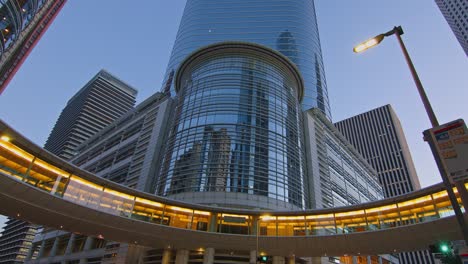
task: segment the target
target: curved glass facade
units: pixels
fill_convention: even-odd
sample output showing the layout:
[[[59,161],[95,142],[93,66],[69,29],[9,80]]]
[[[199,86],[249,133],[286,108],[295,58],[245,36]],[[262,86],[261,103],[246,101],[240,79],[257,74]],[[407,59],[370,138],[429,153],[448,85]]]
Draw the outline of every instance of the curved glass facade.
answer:
[[[230,193],[245,193],[243,197],[251,200],[250,195],[267,197],[263,203],[253,205],[258,208],[287,208],[293,205],[299,208],[303,208],[305,196],[303,184],[304,172],[304,160],[301,112],[299,103],[302,96],[302,81],[294,66],[281,54],[259,46],[242,43],[225,43],[205,48],[189,57],[182,65],[175,78],[178,100],[174,125],[170,135],[164,163],[157,187],[158,194],[175,198],[180,193],[215,192]],[[244,206],[245,201],[241,200],[234,202]]]
[[[206,45],[226,41],[242,41],[255,43],[267,46],[284,54],[297,65],[303,77],[305,86],[305,93],[301,108],[305,110],[316,107],[322,110],[329,119],[331,117],[322,59],[320,43],[313,0],[252,0],[246,1],[224,0],[188,0],[184,12],[168,66],[165,81],[166,85],[164,89],[170,90],[174,96],[174,88],[171,84],[173,73],[187,56],[194,51]]]

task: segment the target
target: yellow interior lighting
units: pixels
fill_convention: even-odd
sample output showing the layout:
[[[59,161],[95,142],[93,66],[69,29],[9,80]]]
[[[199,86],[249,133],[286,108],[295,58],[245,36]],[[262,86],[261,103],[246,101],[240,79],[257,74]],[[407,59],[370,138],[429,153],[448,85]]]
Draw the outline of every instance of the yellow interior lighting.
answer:
[[[264,221],[270,221],[274,220],[272,221],[276,220],[276,216],[272,216],[267,215],[263,216],[260,216],[259,220]]]
[[[191,209],[179,207],[173,206],[168,206],[167,208],[172,210],[177,211],[189,213],[193,213],[193,210]]]
[[[227,214],[223,213],[222,216],[222,217],[226,216],[231,217],[235,217],[248,219],[248,216],[246,215],[241,215],[231,214]]]
[[[83,179],[75,177],[73,177],[72,179],[71,177],[71,182],[76,182],[80,184],[97,190],[102,191],[103,187],[99,185],[91,183],[91,182],[83,180]]]
[[[414,199],[411,200],[398,203],[399,208],[411,205],[416,205],[421,203],[428,202],[432,200],[431,196],[427,195],[429,196],[426,196]]]
[[[158,207],[163,207],[163,204],[149,200],[141,198],[136,197],[136,202],[142,203],[144,204],[153,206]]]
[[[377,212],[384,213],[384,211],[395,209],[397,208],[396,204],[392,204],[390,205],[389,205],[378,207],[373,208],[365,209],[366,213],[372,213]]]
[[[304,216],[278,216],[277,219],[280,220],[284,221],[293,220],[299,220],[303,221],[305,220]]]
[[[330,218],[334,218],[334,215],[332,214],[321,214],[319,215],[312,215],[306,216],[306,219],[321,219]]]
[[[335,217],[339,217],[354,216],[362,215],[364,214],[364,210],[357,210],[359,211],[355,211],[345,212],[337,213],[336,212]]]
[[[110,189],[106,189],[108,188],[104,189],[104,192],[107,193],[129,200],[133,201],[135,197],[127,194],[123,193]]]
[[[39,166],[49,171],[54,173],[55,174],[59,175],[65,178],[67,178],[69,177],[69,173],[66,172],[57,168],[56,167],[49,164],[41,160],[37,159],[36,159],[34,163],[34,164]]]
[[[7,142],[10,142],[11,139],[9,139],[11,138],[5,135],[4,135],[0,137],[0,140]]]
[[[0,141],[0,146],[15,154],[15,155],[30,161],[32,160],[34,156],[25,151],[20,148],[17,147],[9,142],[5,141],[1,140],[3,141]]]
[[[195,209],[194,214],[204,215],[208,216],[212,214],[211,213],[206,211],[200,211],[196,210]]]

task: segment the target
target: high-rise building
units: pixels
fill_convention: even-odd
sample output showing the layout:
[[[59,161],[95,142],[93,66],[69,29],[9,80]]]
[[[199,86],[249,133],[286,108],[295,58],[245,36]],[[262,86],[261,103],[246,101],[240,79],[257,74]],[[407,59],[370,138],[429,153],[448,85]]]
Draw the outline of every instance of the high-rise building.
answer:
[[[70,99],[61,113],[43,148],[66,160],[71,159],[76,153],[76,147],[134,107],[137,91],[133,88],[104,70],[101,70],[82,88]]]
[[[466,0],[435,0],[439,8],[452,30],[458,40],[464,51],[468,57],[468,4]]]
[[[187,200],[197,203],[206,203],[224,206],[277,209],[297,209],[305,207],[308,196],[305,190],[305,157],[304,153],[300,103],[303,97],[303,83],[297,68],[283,55],[267,47],[245,42],[225,42],[211,45],[188,57],[182,64],[175,77],[175,85],[177,96],[175,119],[167,143],[165,157],[157,185],[157,193],[174,199]]]
[[[383,106],[338,122],[335,125],[347,139],[372,166],[377,172],[380,184],[383,186],[385,197],[392,197],[415,191],[421,188],[401,124],[393,108],[389,105]],[[428,251],[418,251],[416,252],[408,252],[397,254],[401,263],[434,263],[432,256]]]
[[[420,189],[420,185],[403,130],[400,122],[396,114],[390,105],[386,105],[335,123],[336,126],[347,139],[372,166],[377,171],[379,180],[384,189],[385,197],[391,197],[400,195]]]
[[[35,234],[38,227],[30,223],[18,220],[11,218],[9,218],[4,229],[0,238],[0,264],[17,264],[24,263],[28,252],[31,246]]]
[[[299,1],[295,0],[253,0],[247,1],[215,0],[188,0],[186,5],[166,72],[165,83],[170,82],[174,73],[185,58],[193,52],[204,46],[225,41],[244,41],[263,45],[280,52],[288,57],[298,68],[304,80],[304,97],[301,104],[304,111],[313,107],[321,109],[330,119],[331,115],[325,78],[318,28],[315,11],[314,0]],[[173,84],[170,90],[174,96],[175,92]]]
[[[75,148],[93,135],[129,110],[133,108],[137,91],[102,69],[100,72],[71,98],[62,112],[45,145],[45,149],[65,159],[69,160],[75,153]],[[30,223],[10,219],[6,224],[2,239],[4,241],[10,241],[15,238],[22,241],[16,248],[12,248],[7,251],[10,257],[15,254],[19,257],[24,258],[33,240],[37,228],[32,228]],[[14,1],[8,1],[8,5]],[[55,1],[47,1],[50,3]]]
[[[160,150],[167,134],[165,125],[169,120],[170,113],[173,111],[171,98],[166,94],[156,93],[80,145],[76,150],[78,154],[72,158],[70,162],[96,175],[141,191],[154,192],[154,178],[158,171],[161,152]],[[32,249],[28,257],[28,263],[62,262],[75,263],[135,263],[134,259],[142,255],[142,248],[132,245],[110,241],[97,237],[88,237],[78,234],[72,234],[62,231],[42,229],[40,233],[34,239]]]
[[[42,36],[46,31],[59,12],[66,2],[66,0],[5,0],[0,2],[0,30],[1,34],[0,43],[0,94],[2,93],[19,68]]]
[[[377,173],[369,164],[349,143],[333,124],[317,109],[311,109],[304,113],[304,124],[306,136],[306,147],[308,159],[308,175],[310,175],[309,184],[310,192],[312,197],[311,202],[311,208],[329,208],[353,205],[383,199],[383,193],[382,188],[378,182],[376,177]]]

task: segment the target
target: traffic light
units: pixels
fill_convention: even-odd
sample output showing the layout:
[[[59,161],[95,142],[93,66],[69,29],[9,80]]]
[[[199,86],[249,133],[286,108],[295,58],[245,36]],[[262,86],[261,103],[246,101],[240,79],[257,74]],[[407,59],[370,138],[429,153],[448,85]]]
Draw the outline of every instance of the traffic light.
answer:
[[[438,244],[430,245],[429,248],[430,252],[435,254],[438,253],[445,255],[453,253],[452,252],[452,247],[450,242],[442,241],[440,242],[436,243]]]
[[[271,256],[259,256],[257,259],[258,262],[263,263],[267,263],[269,261],[270,257]]]

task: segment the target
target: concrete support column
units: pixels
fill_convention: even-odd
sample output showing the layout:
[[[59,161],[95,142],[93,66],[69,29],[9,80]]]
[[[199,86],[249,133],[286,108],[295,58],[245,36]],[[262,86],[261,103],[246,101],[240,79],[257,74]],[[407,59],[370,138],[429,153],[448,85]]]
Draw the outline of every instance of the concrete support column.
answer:
[[[177,249],[176,255],[175,264],[186,264],[188,263],[189,255],[189,251],[185,249],[179,249],[178,251]]]
[[[203,264],[213,264],[214,260],[215,249],[213,248],[206,248],[204,252],[203,260]]]
[[[87,237],[83,248],[83,251],[87,251],[91,249],[94,243],[94,240],[96,240],[92,237]],[[81,259],[80,258],[79,264],[87,264],[88,262],[87,263],[87,258],[85,257]]]
[[[67,244],[66,250],[65,251],[65,255],[71,254],[72,253],[76,238],[76,235],[73,233],[71,233],[71,235]]]
[[[383,261],[381,256],[378,256],[378,260],[379,264],[383,264]]]
[[[372,264],[371,256],[367,256],[367,264]]]
[[[257,262],[257,254],[256,250],[251,250],[250,253],[250,259],[249,263],[252,264],[256,264]]]
[[[87,237],[83,248],[83,251],[86,251],[91,249],[94,243],[95,239],[92,237]]]
[[[217,230],[217,216],[219,216],[215,213],[211,213],[210,217],[209,218],[208,231],[211,232],[216,232]]]
[[[52,257],[56,256],[57,251],[60,240],[60,237],[55,237],[55,238],[52,248],[50,252],[49,257]]]
[[[352,256],[352,262],[353,264],[357,264],[358,263],[357,258],[356,256]]]
[[[47,241],[43,240],[42,239],[42,243],[41,243],[37,258],[38,259],[42,258],[44,253],[45,243]]]
[[[272,263],[273,264],[285,264],[285,257],[279,256],[273,256]]]
[[[295,256],[293,255],[294,256],[289,256],[287,260],[287,264],[295,264]]]
[[[169,264],[171,260],[172,252],[170,249],[164,249],[162,259],[162,263],[160,264]]]

